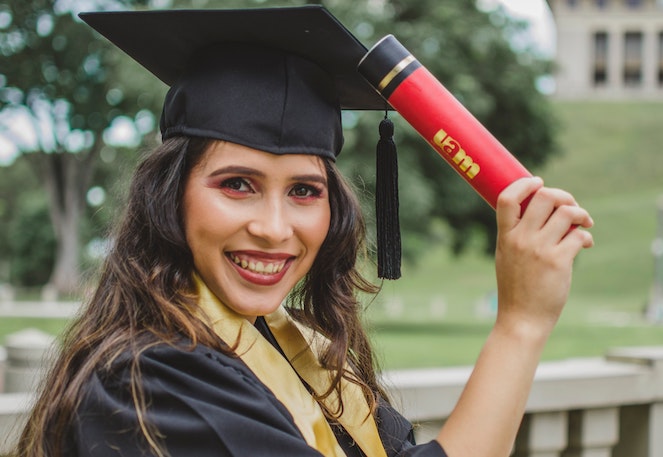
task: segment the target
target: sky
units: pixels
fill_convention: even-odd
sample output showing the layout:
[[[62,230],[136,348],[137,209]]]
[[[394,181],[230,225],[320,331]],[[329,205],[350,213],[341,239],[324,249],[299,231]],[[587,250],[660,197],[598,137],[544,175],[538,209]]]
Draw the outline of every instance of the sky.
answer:
[[[540,51],[547,57],[553,57],[555,52],[556,33],[552,14],[545,0],[480,0],[480,2],[488,6],[500,3],[505,7],[508,12],[518,19],[527,19],[530,23],[530,38]]]

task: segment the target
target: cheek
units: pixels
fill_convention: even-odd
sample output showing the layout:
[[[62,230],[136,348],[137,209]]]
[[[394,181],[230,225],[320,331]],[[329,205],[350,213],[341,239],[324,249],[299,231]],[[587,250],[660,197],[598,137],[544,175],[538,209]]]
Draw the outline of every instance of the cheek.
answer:
[[[183,223],[186,241],[193,255],[195,260],[207,251],[206,245],[210,239],[218,235],[214,233],[221,225],[215,222],[215,211],[210,211],[210,206],[211,202],[206,202],[203,195],[190,190],[185,195],[183,199]]]
[[[200,222],[200,211],[196,202],[198,201],[193,197],[189,191],[187,191],[184,196],[182,202],[183,207],[182,210],[183,225],[187,242],[192,249],[191,241],[195,239],[195,234],[198,230],[197,226]]]
[[[234,220],[222,212],[213,210],[209,206],[201,205],[198,211],[193,211],[189,213],[189,218],[185,220],[185,236],[190,248],[194,245],[208,244],[214,242],[218,243],[228,238],[235,227]]]
[[[327,207],[316,216],[318,217],[312,217],[308,219],[308,223],[304,233],[306,233],[307,238],[307,242],[312,250],[318,251],[327,236],[330,226],[331,217],[329,207]]]

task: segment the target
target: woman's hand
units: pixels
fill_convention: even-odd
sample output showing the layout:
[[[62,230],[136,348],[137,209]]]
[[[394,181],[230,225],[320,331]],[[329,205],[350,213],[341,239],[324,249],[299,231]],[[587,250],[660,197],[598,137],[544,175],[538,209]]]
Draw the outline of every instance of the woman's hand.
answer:
[[[545,188],[540,178],[525,178],[517,181],[505,189],[498,198],[497,209],[498,234],[496,260],[498,291],[498,312],[496,322],[483,348],[468,382],[454,410],[438,435],[438,440],[450,456],[479,457],[504,457],[509,455],[523,415],[526,403],[543,347],[563,308],[569,293],[573,260],[580,250],[593,246],[592,235],[582,229],[591,227],[593,223],[588,213],[579,207],[571,195],[561,190]],[[520,206],[531,197],[523,214]]]
[[[523,178],[510,185],[500,194],[497,204],[497,216],[498,232],[496,256],[496,267],[498,290],[498,313],[496,326],[504,326],[509,330],[526,328],[543,332],[541,336],[546,337],[555,325],[567,299],[570,288],[573,260],[580,250],[593,246],[593,239],[590,233],[581,228],[590,228],[594,224],[587,211],[579,207],[573,196],[562,190],[543,187],[541,178]],[[521,203],[531,197],[529,204],[521,216]]]

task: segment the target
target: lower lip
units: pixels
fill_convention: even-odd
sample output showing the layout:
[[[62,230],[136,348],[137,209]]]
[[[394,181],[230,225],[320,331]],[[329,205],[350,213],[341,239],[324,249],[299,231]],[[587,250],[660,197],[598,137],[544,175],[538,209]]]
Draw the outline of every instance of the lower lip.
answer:
[[[290,261],[287,262],[279,273],[273,274],[261,274],[242,268],[230,259],[228,260],[242,278],[250,283],[263,286],[270,286],[278,283],[284,276],[290,265]]]

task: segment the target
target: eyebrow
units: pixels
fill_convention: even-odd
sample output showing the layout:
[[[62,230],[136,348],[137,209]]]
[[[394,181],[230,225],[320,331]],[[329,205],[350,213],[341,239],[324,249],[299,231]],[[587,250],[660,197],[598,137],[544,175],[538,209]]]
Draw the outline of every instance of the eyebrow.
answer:
[[[212,177],[223,174],[236,174],[263,177],[266,175],[262,172],[253,168],[241,166],[233,165],[223,167],[215,170],[208,176]]]
[[[234,165],[220,168],[213,171],[209,176],[212,177],[223,174],[236,174],[248,176],[253,176],[261,178],[267,177],[264,172],[249,167]],[[289,177],[293,181],[316,182],[327,186],[328,182],[325,176],[318,174],[302,174]]]

